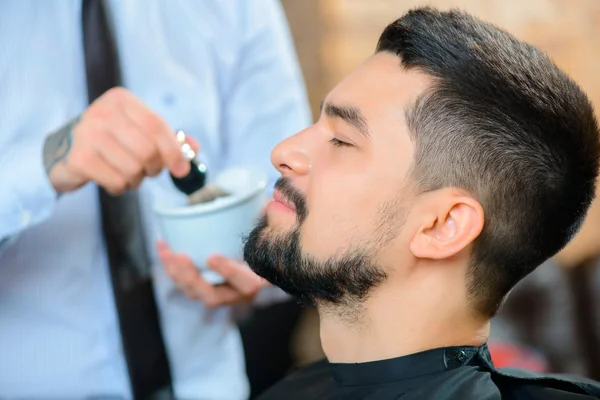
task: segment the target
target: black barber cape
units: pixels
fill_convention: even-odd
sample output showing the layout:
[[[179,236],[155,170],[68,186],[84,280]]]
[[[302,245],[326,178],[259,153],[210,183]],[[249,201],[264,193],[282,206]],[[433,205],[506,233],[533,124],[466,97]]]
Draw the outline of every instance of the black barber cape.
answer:
[[[284,379],[261,395],[259,400],[356,400],[360,399],[371,400],[417,400],[471,400],[509,399],[514,400],[575,400],[600,399],[600,383],[579,378],[551,375],[543,375],[517,369],[494,369],[488,349],[485,345],[481,347],[449,347],[430,350],[397,358],[371,362],[348,364],[339,364],[320,361],[301,369]]]

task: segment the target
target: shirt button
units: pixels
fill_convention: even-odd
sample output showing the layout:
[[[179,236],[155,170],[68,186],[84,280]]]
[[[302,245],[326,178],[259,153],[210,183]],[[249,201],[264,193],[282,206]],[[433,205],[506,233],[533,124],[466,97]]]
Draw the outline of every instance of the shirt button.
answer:
[[[460,362],[464,362],[467,357],[464,351],[460,351],[457,355],[457,358]]]
[[[163,103],[167,106],[172,106],[175,104],[176,100],[175,95],[172,93],[168,92],[163,95],[163,100],[162,98]]]
[[[24,227],[25,226],[29,225],[31,218],[31,213],[28,211],[23,211],[21,214],[21,223]]]

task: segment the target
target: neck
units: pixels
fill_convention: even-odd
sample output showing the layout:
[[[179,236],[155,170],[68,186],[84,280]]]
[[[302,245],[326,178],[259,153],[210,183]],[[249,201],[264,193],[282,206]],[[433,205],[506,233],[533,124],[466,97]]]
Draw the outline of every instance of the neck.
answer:
[[[323,349],[329,361],[345,363],[365,362],[398,357],[434,348],[466,345],[481,346],[486,342],[489,335],[489,319],[477,318],[471,313],[466,301],[458,300],[467,298],[464,290],[456,289],[464,287],[464,281],[457,279],[452,283],[452,277],[445,274],[428,274],[421,277],[417,276],[400,286],[390,279],[383,285],[375,290],[358,308],[349,301],[342,307],[333,307],[322,304],[318,306],[320,318],[320,333]]]

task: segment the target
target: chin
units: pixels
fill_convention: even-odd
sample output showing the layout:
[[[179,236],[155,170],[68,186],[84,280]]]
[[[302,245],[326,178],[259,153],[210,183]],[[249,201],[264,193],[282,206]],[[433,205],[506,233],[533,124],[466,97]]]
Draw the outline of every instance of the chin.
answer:
[[[291,218],[286,215],[280,215],[277,213],[271,213],[267,212],[265,215],[265,222],[263,227],[263,231],[268,231],[272,232],[281,233],[292,230],[298,226],[297,220],[295,216]]]
[[[290,228],[286,228],[280,218],[273,216],[266,212],[260,219],[251,232],[248,237],[253,237],[257,240],[261,241],[265,240],[269,241],[290,230]],[[255,245],[259,242],[255,241],[254,243]]]

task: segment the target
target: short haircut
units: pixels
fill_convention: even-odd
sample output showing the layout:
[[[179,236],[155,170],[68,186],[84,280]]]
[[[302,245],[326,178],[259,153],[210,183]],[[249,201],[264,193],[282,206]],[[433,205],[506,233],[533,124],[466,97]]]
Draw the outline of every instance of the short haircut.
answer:
[[[467,276],[467,288],[470,300],[477,315],[493,316],[512,287],[536,268],[563,248],[578,230],[594,197],[599,157],[599,132],[592,106],[583,91],[542,52],[497,27],[457,10],[442,12],[426,7],[411,11],[386,27],[377,44],[377,51],[397,54],[402,68],[418,70],[432,77],[433,86],[420,96],[406,112],[415,150],[411,175],[419,190],[423,192],[448,187],[463,188],[481,203],[486,217],[483,230],[474,243],[472,257]]]

